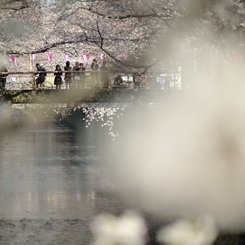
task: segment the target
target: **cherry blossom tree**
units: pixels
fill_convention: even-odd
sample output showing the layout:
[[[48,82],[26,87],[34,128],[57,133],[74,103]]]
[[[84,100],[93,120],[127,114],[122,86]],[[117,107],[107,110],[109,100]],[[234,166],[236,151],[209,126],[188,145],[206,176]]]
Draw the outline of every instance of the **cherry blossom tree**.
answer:
[[[69,55],[74,60],[82,60],[82,54],[89,53],[93,57],[98,59],[98,54],[103,53],[112,66],[121,70],[143,73],[158,68],[158,70],[166,70],[177,67],[183,63],[193,63],[194,47],[197,51],[197,56],[207,55],[206,49],[213,55],[222,47],[233,52],[227,52],[225,56],[234,58],[243,46],[242,41],[245,24],[243,20],[244,12],[244,2],[239,2],[214,0],[200,1],[187,0],[183,1],[175,0],[156,0],[148,1],[144,0],[106,1],[85,1],[77,0],[67,1],[43,0],[39,1],[33,0],[21,0],[17,1],[11,0],[1,10],[4,16],[1,21],[0,30],[1,39],[0,50],[7,55],[14,54],[18,55],[20,59],[28,60],[30,54],[38,54],[41,62],[47,62],[46,56],[49,52],[54,54],[54,62],[64,62],[64,54]]]

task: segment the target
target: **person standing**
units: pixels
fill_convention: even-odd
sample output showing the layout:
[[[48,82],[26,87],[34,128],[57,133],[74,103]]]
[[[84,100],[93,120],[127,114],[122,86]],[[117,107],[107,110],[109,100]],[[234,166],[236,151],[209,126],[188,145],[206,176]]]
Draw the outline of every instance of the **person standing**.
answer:
[[[109,71],[107,67],[106,66],[106,61],[103,61],[101,66],[100,69],[100,80],[102,84],[103,87],[108,88],[109,86]]]
[[[66,61],[66,66],[64,67],[65,75],[65,79],[64,77],[65,81],[66,89],[70,89],[72,86],[72,71],[71,73],[72,69],[70,65],[70,62],[68,61]]]
[[[61,78],[62,74],[62,70],[60,66],[61,65],[56,65],[56,67],[54,73],[55,77],[54,82],[55,87],[56,85],[56,89],[61,89],[62,81],[62,76]]]
[[[7,73],[8,71],[6,67],[2,64],[0,64],[0,74],[1,72],[0,77],[0,88],[1,90],[5,90],[6,83],[6,79],[8,75]]]
[[[93,71],[97,71],[99,68],[99,66],[96,59],[93,59],[91,66],[91,70]]]
[[[80,67],[79,62],[75,62],[75,65],[72,70],[73,72],[73,77],[74,87],[77,88],[79,87],[80,83]]]
[[[119,76],[115,77],[114,82],[114,84],[116,87],[123,86],[123,80],[121,76],[122,75],[117,75]]]
[[[86,69],[83,64],[83,63],[78,64],[80,65],[80,71],[81,77],[80,75],[81,83],[81,88],[84,89],[85,87],[85,73]]]
[[[45,69],[42,64],[37,63],[36,65],[37,71],[38,72],[34,75],[38,75],[37,79],[36,80],[36,88],[38,89],[39,86],[40,88],[43,84],[46,78],[47,74]]]
[[[98,72],[99,66],[96,59],[93,59],[91,66],[92,74],[91,73],[93,83],[96,85],[99,85],[98,76]]]

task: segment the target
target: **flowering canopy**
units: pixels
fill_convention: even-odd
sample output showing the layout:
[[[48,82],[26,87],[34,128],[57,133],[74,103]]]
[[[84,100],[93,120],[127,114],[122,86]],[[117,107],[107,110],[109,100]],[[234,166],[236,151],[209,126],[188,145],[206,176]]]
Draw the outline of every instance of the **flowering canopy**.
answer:
[[[73,0],[68,2],[64,1],[28,0],[11,0],[0,8],[1,14],[0,33],[1,37],[0,48],[1,52],[9,54],[16,54],[28,57],[29,54],[44,54],[41,61],[47,60],[46,53],[55,53],[54,63],[61,63],[65,54],[70,56],[73,60],[80,59],[87,53],[96,58],[100,53],[104,54],[106,59],[115,67],[126,70],[144,73],[153,67],[161,71],[173,68],[188,62],[193,63],[193,46],[198,49],[197,57],[209,54],[213,57],[221,46],[229,51],[224,59],[238,57],[234,54],[239,53],[244,32],[244,4],[240,2],[220,1],[168,0],[135,1],[131,0],[119,1],[112,0],[88,1]]]

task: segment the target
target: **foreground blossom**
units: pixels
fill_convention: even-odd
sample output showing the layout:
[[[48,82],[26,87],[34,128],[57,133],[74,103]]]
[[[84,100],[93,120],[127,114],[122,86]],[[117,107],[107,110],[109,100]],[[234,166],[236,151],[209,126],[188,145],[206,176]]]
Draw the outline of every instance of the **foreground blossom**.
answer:
[[[196,222],[186,221],[188,220],[179,220],[166,227],[162,228],[158,233],[157,237],[158,241],[168,245],[212,245],[216,238],[217,238],[218,232],[214,222],[213,218],[206,216],[204,216],[199,218]]]
[[[117,244],[124,245],[144,245],[145,243],[146,230],[146,226],[143,218],[137,214],[131,211],[126,212],[126,213],[119,217],[114,216],[110,214],[103,214],[99,215],[91,225],[91,229],[94,235],[95,239],[94,245],[113,245]]]
[[[110,158],[108,169],[112,175],[112,180],[118,183],[118,191],[129,203],[132,199],[137,207],[163,220],[172,221],[184,217],[191,220],[196,218],[203,213],[211,213],[220,229],[225,230],[243,229],[245,224],[245,213],[244,209],[245,197],[244,187],[245,183],[245,97],[244,68],[233,67],[233,75],[220,73],[214,79],[199,76],[194,90],[183,93],[163,94],[164,102],[159,106],[154,108],[140,107],[124,114],[118,140],[109,148]]]

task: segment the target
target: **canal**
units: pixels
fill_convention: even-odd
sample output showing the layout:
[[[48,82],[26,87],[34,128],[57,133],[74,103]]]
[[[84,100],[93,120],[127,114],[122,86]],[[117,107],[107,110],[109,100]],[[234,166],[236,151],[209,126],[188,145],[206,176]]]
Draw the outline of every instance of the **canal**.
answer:
[[[88,140],[83,130],[77,130],[64,122],[57,119],[52,113],[43,117],[43,111],[33,110],[23,112],[18,116],[19,110],[6,110],[8,113],[0,113],[0,228],[0,245],[24,245],[28,244],[35,245],[79,245],[92,244],[94,238],[90,227],[91,223],[97,215],[103,213],[122,214],[130,208],[137,206],[137,198],[141,197],[142,193],[135,191],[132,185],[129,186],[134,195],[130,195],[130,202],[124,203],[115,195],[121,183],[108,178],[106,166],[114,166],[105,164],[109,154],[113,160],[112,164],[120,165],[126,154],[131,148],[133,156],[146,155],[141,149],[126,144],[126,148],[119,147],[120,151],[113,152],[113,147],[106,140],[103,130],[91,127],[89,132],[93,134],[93,140]],[[146,245],[160,244],[155,241],[158,229],[164,225],[163,219],[144,213],[148,227],[148,233]],[[232,234],[221,234],[213,245],[234,244],[244,244],[244,233]],[[138,113],[133,116],[128,109],[120,120],[133,125],[132,118],[136,117],[134,131],[143,125],[138,123],[140,118]],[[120,138],[124,143],[125,131],[116,141],[111,144],[120,146]],[[126,181],[123,185],[130,183],[129,174],[132,173],[128,170],[125,177]],[[123,166],[129,168],[132,162],[123,161]],[[141,206],[147,205],[148,200],[152,206],[151,200],[144,199]],[[140,175],[135,174],[133,179],[140,180]],[[143,187],[148,188],[144,177]],[[110,148],[105,154],[101,149]],[[102,146],[95,143],[102,142]],[[142,169],[142,161],[139,165]],[[133,131],[128,131],[129,135]],[[149,119],[151,114],[148,112]]]
[[[53,244],[89,244],[91,240],[90,224],[92,219],[98,214],[102,212],[114,212],[118,211],[119,206],[117,201],[109,194],[105,190],[111,189],[108,181],[102,177],[104,169],[100,163],[100,155],[96,147],[97,146],[84,144],[83,136],[67,125],[52,118],[40,120],[34,123],[17,125],[13,130],[2,133],[0,147],[0,228],[0,244],[46,244],[44,245]]]

